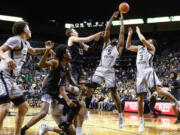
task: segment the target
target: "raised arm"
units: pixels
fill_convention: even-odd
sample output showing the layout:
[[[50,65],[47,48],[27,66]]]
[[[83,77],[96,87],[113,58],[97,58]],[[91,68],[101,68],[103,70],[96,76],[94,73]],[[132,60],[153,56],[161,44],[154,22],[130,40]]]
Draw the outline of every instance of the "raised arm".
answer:
[[[101,35],[101,32],[99,32],[95,34],[88,37],[78,37],[74,36],[70,37],[68,41],[68,45],[71,45],[69,46],[73,45],[74,42],[83,42],[84,43],[89,42],[93,40],[97,37]]]
[[[131,45],[131,40],[133,32],[132,28],[130,27],[129,26],[128,33],[128,37],[126,43],[126,49],[130,51],[137,52],[138,52],[139,46]]]
[[[153,52],[155,52],[155,47],[149,43],[141,33],[139,28],[140,27],[136,26],[136,32],[140,40],[144,45],[145,46]]]
[[[96,37],[93,42],[90,46],[84,43],[82,43],[83,45],[83,50],[87,51],[91,48],[95,48],[95,45],[96,47],[98,40],[101,39],[99,38],[104,36],[104,32],[102,32],[104,31],[100,32],[99,36]]]
[[[28,54],[29,53],[33,55],[36,55],[45,53],[46,49],[47,48],[29,48],[28,50]],[[53,50],[52,49],[48,52],[50,53],[53,58],[55,54]],[[45,44],[45,46],[49,46],[47,45],[51,44],[51,41],[46,41]]]
[[[108,40],[110,37],[110,31],[112,23],[113,20],[118,17],[119,11],[116,11],[116,13],[115,11],[109,20],[107,25],[105,29],[104,38],[104,42],[108,42]]]
[[[117,45],[120,56],[121,55],[124,48],[124,20],[122,12],[121,15],[121,19],[120,17],[121,23],[120,32],[118,41],[118,45]]]
[[[40,61],[38,64],[39,67],[44,68],[50,67],[52,69],[56,67],[57,67],[58,64],[56,60],[52,59],[52,60],[47,61],[47,58],[50,52],[53,47],[53,44],[50,45],[50,46],[46,48],[45,52]]]

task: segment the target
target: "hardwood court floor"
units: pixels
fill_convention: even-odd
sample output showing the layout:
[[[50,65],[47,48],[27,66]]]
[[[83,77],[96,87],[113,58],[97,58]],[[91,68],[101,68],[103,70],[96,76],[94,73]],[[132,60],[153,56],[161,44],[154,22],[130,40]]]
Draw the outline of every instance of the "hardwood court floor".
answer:
[[[118,126],[118,115],[111,112],[90,111],[89,118],[84,122],[83,129],[83,134],[86,135],[180,135],[180,124],[178,125],[174,125],[173,122],[177,119],[174,117],[169,117],[161,116],[155,119],[153,117],[152,119],[150,115],[145,115],[145,131],[142,133],[138,133],[138,125],[139,123],[137,114],[127,113],[124,114],[125,120],[125,126],[123,129],[119,129]],[[15,117],[13,116],[8,116],[5,120],[4,122],[4,126],[3,131],[0,131],[0,135],[13,135],[13,130]],[[49,115],[43,120],[42,120],[37,124],[32,127],[27,131],[27,135],[38,135],[38,130],[40,122],[41,123],[45,123],[47,124],[56,126],[54,121],[53,121]],[[25,118],[25,123],[29,120],[31,119],[32,115],[33,115],[39,111],[39,109],[36,109],[30,108],[27,115]],[[56,134],[48,131],[47,135],[58,135]],[[17,110],[10,110],[12,111],[11,115],[15,115],[16,111]]]

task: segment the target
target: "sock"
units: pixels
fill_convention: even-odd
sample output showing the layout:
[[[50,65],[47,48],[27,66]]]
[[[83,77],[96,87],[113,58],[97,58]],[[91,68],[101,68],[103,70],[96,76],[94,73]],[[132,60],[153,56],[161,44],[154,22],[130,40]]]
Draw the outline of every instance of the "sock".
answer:
[[[119,113],[119,118],[123,118],[123,114],[121,113]]]
[[[140,123],[142,123],[143,122],[144,124],[144,120],[143,117],[140,117]]]
[[[76,130],[76,135],[82,135],[82,127],[77,127]]]
[[[53,127],[46,125],[47,130],[50,131],[54,131],[54,127]]]

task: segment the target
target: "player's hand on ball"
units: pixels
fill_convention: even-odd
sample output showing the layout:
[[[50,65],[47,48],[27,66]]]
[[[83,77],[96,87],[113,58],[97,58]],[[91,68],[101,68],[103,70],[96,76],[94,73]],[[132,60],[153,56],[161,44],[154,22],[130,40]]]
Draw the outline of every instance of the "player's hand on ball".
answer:
[[[5,59],[5,60],[7,64],[9,69],[12,70],[16,68],[16,63],[14,62],[15,61],[10,58],[9,58]]]
[[[119,13],[119,11],[115,11],[113,14],[113,17],[114,19],[118,17]]]
[[[133,30],[132,27],[129,27],[128,31],[128,35],[132,35],[133,34]]]
[[[67,102],[67,105],[70,107],[76,107],[76,104],[72,102],[74,101],[70,100]]]

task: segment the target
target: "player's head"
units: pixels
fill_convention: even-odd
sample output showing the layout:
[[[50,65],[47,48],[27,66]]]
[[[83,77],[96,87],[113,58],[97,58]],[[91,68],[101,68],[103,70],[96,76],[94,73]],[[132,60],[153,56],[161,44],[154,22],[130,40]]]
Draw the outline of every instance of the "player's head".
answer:
[[[151,38],[152,39],[148,39],[147,41],[156,48],[157,48],[157,41],[156,40]]]
[[[21,22],[23,21],[19,22],[16,22],[13,24],[12,31],[14,35],[21,35],[25,36],[26,39],[30,39],[31,37],[31,32],[27,22]]]
[[[67,45],[60,45],[56,47],[55,51],[56,55],[56,58],[60,61],[64,60],[69,61],[71,58],[70,52],[69,51]]]
[[[118,44],[118,40],[115,38],[111,40],[111,44],[112,46],[116,46]]]
[[[174,79],[173,80],[177,78],[177,73],[173,71],[170,73],[170,79]]]
[[[66,31],[66,36],[69,37],[74,36],[78,37],[79,35],[79,34],[76,30],[72,28],[68,28]]]

